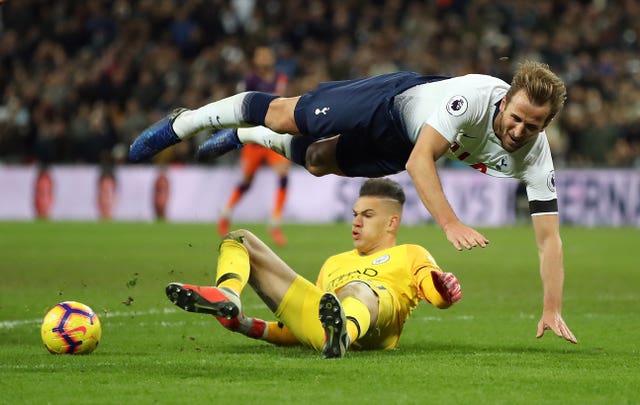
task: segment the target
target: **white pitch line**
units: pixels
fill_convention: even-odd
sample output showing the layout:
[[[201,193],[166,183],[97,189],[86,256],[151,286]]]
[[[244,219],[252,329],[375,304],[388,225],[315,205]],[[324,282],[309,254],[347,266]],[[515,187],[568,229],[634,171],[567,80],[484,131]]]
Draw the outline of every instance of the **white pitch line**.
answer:
[[[164,308],[160,310],[153,308],[148,310],[122,311],[112,311],[100,313],[96,312],[99,318],[121,318],[134,316],[163,315],[173,314],[183,312],[175,308]],[[38,318],[36,319],[26,319],[14,320],[0,321],[0,329],[12,329],[20,326],[29,325],[38,325],[42,323],[42,318]],[[249,309],[260,308],[256,305],[252,305],[245,307],[243,306],[244,309]]]
[[[179,312],[177,309],[171,308],[165,308],[161,310],[155,309],[144,310],[128,311],[117,311],[102,313],[103,314],[97,313],[99,318],[114,318],[136,316],[142,316],[162,314],[171,314]],[[28,319],[5,321],[0,321],[0,329],[11,329],[23,325],[40,324],[43,318],[38,318],[36,319]]]

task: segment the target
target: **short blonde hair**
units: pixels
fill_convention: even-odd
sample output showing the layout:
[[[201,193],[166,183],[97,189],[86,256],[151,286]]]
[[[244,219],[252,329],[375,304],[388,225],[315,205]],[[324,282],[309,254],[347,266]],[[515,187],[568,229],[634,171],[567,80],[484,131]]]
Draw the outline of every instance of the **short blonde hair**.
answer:
[[[566,88],[563,82],[556,74],[552,72],[547,64],[531,61],[526,61],[519,66],[511,82],[511,86],[506,95],[506,101],[509,102],[514,94],[524,89],[530,101],[534,104],[540,106],[550,104],[550,113],[545,122],[545,126],[552,120],[563,107],[567,96]]]

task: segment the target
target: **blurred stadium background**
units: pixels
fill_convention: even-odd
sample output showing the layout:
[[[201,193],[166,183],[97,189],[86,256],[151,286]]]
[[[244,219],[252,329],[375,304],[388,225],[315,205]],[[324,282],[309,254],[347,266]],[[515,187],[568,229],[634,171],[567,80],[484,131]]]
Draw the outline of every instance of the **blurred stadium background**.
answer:
[[[640,148],[640,6],[637,1],[577,0],[565,1],[411,0],[291,0],[287,1],[223,0],[113,0],[80,1],[10,0],[0,6],[0,187],[5,195],[13,192],[15,204],[0,211],[1,219],[21,219],[39,216],[70,219],[75,217],[56,214],[55,204],[69,205],[57,186],[53,214],[45,212],[52,173],[40,169],[67,165],[82,166],[78,176],[91,177],[92,186],[76,187],[80,190],[102,187],[120,195],[119,204],[135,201],[137,197],[122,197],[122,173],[111,183],[111,176],[124,166],[128,146],[141,130],[177,106],[195,107],[235,93],[237,84],[249,70],[252,50],[259,44],[270,44],[277,52],[277,68],[291,77],[287,93],[294,96],[309,90],[321,81],[346,79],[397,70],[410,70],[433,74],[458,75],[473,72],[494,75],[509,81],[516,64],[525,58],[546,62],[568,83],[569,99],[564,112],[547,131],[559,176],[565,168],[590,169],[617,168],[618,184],[600,183],[607,175],[581,177],[579,190],[570,191],[572,201],[610,195],[611,201],[597,211],[621,210],[619,221],[590,221],[597,225],[638,224]],[[203,133],[160,154],[154,162],[171,167],[194,165],[193,152],[208,134]],[[235,165],[237,154],[206,164],[207,168]],[[93,194],[87,195],[95,207],[88,218],[114,215],[101,213]],[[157,173],[144,186],[151,191],[162,173]],[[46,194],[39,207],[33,202],[43,189]],[[255,220],[240,209],[239,218]],[[132,219],[146,219],[152,215],[147,213]],[[26,200],[28,208],[16,210]],[[228,191],[219,185],[221,195]]]

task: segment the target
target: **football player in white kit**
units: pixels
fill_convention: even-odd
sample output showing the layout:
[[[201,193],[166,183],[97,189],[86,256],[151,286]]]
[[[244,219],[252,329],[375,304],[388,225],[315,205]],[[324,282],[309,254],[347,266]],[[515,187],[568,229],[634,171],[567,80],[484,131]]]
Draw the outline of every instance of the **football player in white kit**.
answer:
[[[443,155],[461,161],[482,172],[493,176],[518,178],[525,183],[540,262],[540,270],[543,286],[543,312],[536,332],[540,338],[548,328],[571,343],[578,342],[562,318],[562,301],[564,272],[553,164],[549,146],[544,130],[563,107],[566,96],[565,84],[543,63],[527,62],[520,65],[510,84],[492,76],[473,74],[457,77],[425,76],[410,72],[400,72],[347,81],[321,83],[316,89],[301,96],[285,98],[257,92],[245,92],[206,105],[195,110],[178,109],[145,130],[130,147],[129,159],[134,162],[144,161],[160,151],[207,128],[217,132],[199,148],[199,156],[218,156],[249,143],[260,143],[301,165],[316,176],[331,174],[353,177],[378,177],[407,170],[423,203],[457,250],[486,247],[489,242],[482,234],[460,221],[445,197],[435,162]],[[272,131],[252,131],[253,126],[264,126]]]

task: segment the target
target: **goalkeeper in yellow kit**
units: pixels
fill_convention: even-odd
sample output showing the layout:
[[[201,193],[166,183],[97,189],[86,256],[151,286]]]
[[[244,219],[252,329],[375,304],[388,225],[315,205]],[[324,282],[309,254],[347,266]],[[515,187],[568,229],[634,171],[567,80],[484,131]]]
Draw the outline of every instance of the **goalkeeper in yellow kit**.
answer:
[[[365,182],[353,207],[352,236],[356,249],[329,257],[322,266],[315,285],[296,273],[265,244],[248,230],[233,231],[226,236],[220,246],[216,280],[216,286],[202,287],[178,283],[170,283],[166,289],[167,296],[176,305],[187,311],[213,314],[226,329],[279,345],[301,344],[322,352],[325,358],[342,358],[348,349],[392,349],[397,346],[405,321],[422,298],[439,308],[447,308],[462,298],[459,280],[451,273],[442,272],[429,252],[419,245],[396,245],[396,237],[401,219],[405,196],[401,186],[394,181],[384,178],[373,178]],[[269,321],[248,317],[242,311],[240,295],[247,282],[277,317],[279,321]]]

